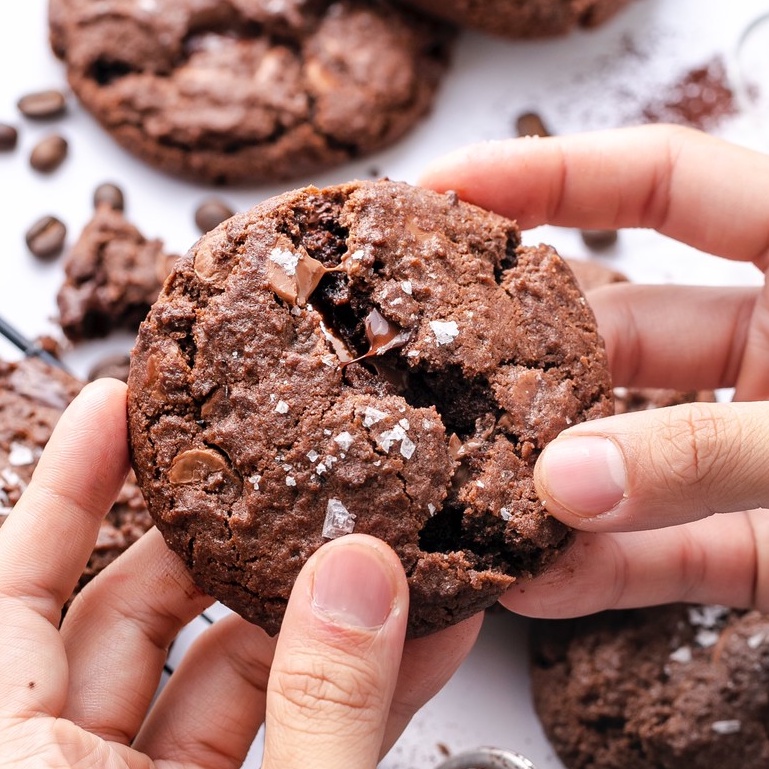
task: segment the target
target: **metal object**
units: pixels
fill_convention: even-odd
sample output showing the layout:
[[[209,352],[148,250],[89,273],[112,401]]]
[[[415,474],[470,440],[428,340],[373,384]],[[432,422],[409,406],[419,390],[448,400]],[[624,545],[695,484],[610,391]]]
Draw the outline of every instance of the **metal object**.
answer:
[[[36,357],[48,364],[56,367],[67,372],[65,365],[53,355],[35,343],[29,340],[7,321],[0,316],[0,334],[10,341],[16,347],[29,357]]]
[[[512,751],[496,748],[482,747],[477,749],[456,754],[437,766],[436,769],[536,769],[535,765],[521,754]]]

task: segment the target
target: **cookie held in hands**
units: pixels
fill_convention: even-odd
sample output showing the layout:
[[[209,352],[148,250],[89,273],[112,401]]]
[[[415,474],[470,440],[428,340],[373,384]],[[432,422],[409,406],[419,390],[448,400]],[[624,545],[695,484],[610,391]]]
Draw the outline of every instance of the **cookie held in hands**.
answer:
[[[387,180],[296,190],[264,202],[207,233],[178,263],[139,332],[129,375],[129,426],[133,463],[153,517],[172,549],[184,559],[202,589],[273,634],[278,630],[294,579],[308,556],[325,541],[355,530],[387,540],[401,558],[411,588],[410,635],[423,635],[459,621],[492,604],[515,580],[540,572],[568,544],[569,531],[546,513],[534,490],[533,465],[544,445],[568,425],[611,413],[613,406],[605,352],[592,314],[568,267],[550,247],[523,248],[516,223],[447,196]]]

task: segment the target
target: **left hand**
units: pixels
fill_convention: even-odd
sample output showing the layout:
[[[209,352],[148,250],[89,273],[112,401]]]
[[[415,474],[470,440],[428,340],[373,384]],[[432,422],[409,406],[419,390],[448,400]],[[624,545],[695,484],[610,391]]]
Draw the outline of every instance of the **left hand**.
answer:
[[[157,699],[153,702],[169,645],[180,629],[212,602],[194,586],[186,569],[153,529],[92,581],[74,601],[59,629],[61,609],[74,587],[96,540],[100,520],[112,503],[128,469],[124,385],[114,380],[100,380],[85,387],[61,418],[29,486],[0,530],[0,750],[4,768],[76,767],[80,769],[232,769],[240,767],[259,728],[266,718],[264,769],[329,769],[344,766],[372,769],[407,724],[412,714],[444,684],[472,646],[480,624],[480,616],[435,635],[403,644],[408,603],[407,582],[398,558],[382,541],[353,534],[325,545],[310,559],[297,580],[278,639],[232,614],[199,635]]]

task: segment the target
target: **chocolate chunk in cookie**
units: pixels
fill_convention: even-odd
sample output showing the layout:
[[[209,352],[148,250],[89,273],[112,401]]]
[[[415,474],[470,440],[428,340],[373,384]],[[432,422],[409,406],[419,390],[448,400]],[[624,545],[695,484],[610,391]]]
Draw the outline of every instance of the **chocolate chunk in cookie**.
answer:
[[[342,163],[393,143],[428,111],[447,62],[452,33],[446,26],[380,0],[100,0],[51,0],[49,7],[52,49],[66,64],[69,82],[82,103],[125,148],[162,170],[213,183],[239,183],[301,177],[320,168]]]
[[[612,403],[604,350],[590,310],[565,264],[550,247],[521,248],[516,223],[443,195],[385,180],[292,191],[237,215],[203,237],[177,265],[140,330],[129,377],[129,428],[134,466],[152,514],[171,547],[184,559],[202,588],[272,634],[278,630],[292,584],[303,563],[324,541],[355,530],[385,539],[401,557],[411,589],[410,634],[421,635],[454,623],[492,604],[516,580],[540,572],[569,541],[569,531],[546,513],[533,488],[532,469],[543,446],[569,424],[611,413]]]

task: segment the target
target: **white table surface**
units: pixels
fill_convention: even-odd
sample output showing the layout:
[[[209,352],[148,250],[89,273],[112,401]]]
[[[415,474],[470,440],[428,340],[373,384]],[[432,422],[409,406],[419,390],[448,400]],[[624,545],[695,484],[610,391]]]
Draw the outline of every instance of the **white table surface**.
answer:
[[[65,86],[64,72],[47,47],[45,0],[8,1],[0,26],[0,120],[20,127],[19,147],[13,153],[0,153],[0,313],[30,337],[57,333],[55,296],[62,281],[61,260],[41,264],[25,249],[24,232],[42,214],[55,214],[67,224],[71,243],[92,214],[92,192],[101,181],[116,181],[125,191],[127,217],[149,237],[161,237],[172,251],[184,252],[198,236],[192,216],[197,205],[214,191],[238,211],[285,188],[311,182],[320,185],[370,175],[370,171],[413,182],[428,159],[469,142],[513,136],[516,115],[531,108],[539,112],[554,131],[564,133],[633,123],[643,106],[692,69],[719,55],[731,67],[737,40],[752,18],[769,11],[769,0],[640,0],[604,28],[555,40],[517,43],[466,33],[459,41],[452,69],[442,87],[432,114],[398,145],[367,159],[288,184],[221,191],[166,177],[129,156],[71,99],[68,116],[51,125],[22,120],[15,109],[16,100],[27,91]],[[526,620],[505,614],[489,617],[477,647],[449,685],[419,714],[382,765],[382,769],[427,769],[441,761],[440,743],[453,752],[486,744],[515,749],[527,755],[541,769],[562,767],[547,743],[531,707],[526,666]],[[599,258],[637,281],[712,284],[756,284],[760,279],[753,266],[718,260],[644,230],[623,231],[616,247]],[[56,129],[70,141],[70,156],[58,171],[47,177],[29,169],[28,152],[40,137]],[[760,125],[752,111],[745,109],[711,130],[739,143],[769,151],[769,124]],[[130,349],[131,337],[118,334],[107,340],[85,344],[65,354],[66,363],[82,377],[105,353]],[[525,242],[550,241],[564,255],[578,258],[590,255],[576,231],[546,227],[525,234]],[[19,353],[0,338],[0,357],[15,358]],[[196,630],[195,624],[176,647],[177,655]],[[256,750],[247,765],[257,767]],[[769,94],[768,70],[762,77]]]

